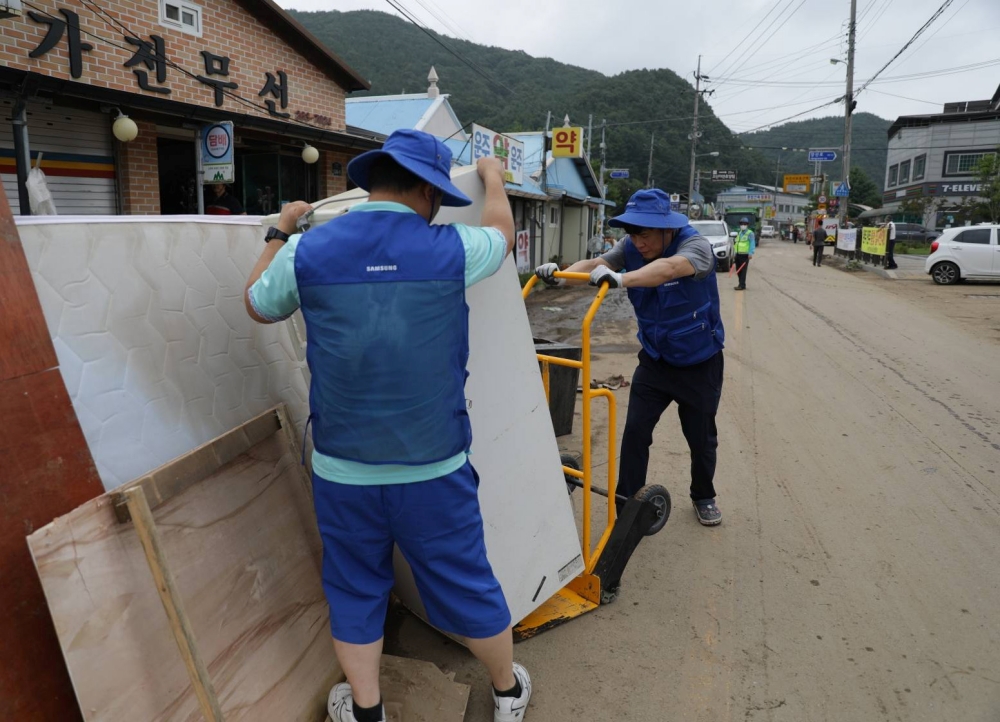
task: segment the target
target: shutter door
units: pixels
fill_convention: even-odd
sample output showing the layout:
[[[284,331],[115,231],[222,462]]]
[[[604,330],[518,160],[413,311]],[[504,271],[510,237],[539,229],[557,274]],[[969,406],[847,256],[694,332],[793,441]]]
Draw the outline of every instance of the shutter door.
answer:
[[[29,101],[27,108],[29,142],[33,166],[39,153],[43,153],[42,168],[59,215],[117,215],[115,172],[109,116],[102,113],[65,108],[37,101]],[[13,131],[10,119],[14,103],[11,99],[0,99],[0,169],[0,176],[14,214],[20,213],[14,156]]]

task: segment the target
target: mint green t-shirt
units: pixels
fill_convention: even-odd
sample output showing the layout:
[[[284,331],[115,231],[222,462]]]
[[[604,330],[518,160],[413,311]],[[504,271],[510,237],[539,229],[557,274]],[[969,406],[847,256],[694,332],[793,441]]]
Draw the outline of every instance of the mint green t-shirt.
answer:
[[[393,465],[374,465],[334,458],[314,451],[312,455],[313,472],[321,478],[339,483],[359,485],[377,485],[419,482],[450,474],[463,466],[468,456],[464,452],[443,461],[430,464],[413,466]],[[268,267],[249,290],[249,299],[254,309],[262,318],[275,322],[288,318],[301,305],[294,271],[294,256],[301,234],[296,234],[280,249]],[[498,229],[474,227],[461,224],[452,224],[461,238],[465,252],[465,284],[467,288],[495,274],[502,265],[507,253],[507,241]],[[350,213],[380,211],[415,213],[408,206],[391,202],[365,202],[352,207]]]

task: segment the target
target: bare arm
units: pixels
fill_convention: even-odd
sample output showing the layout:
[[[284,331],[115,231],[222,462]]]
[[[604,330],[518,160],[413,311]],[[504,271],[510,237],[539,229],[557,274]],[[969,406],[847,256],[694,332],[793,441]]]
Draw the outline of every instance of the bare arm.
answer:
[[[689,258],[678,255],[667,258],[662,258],[651,262],[639,269],[623,274],[623,285],[627,288],[631,287],[636,288],[655,287],[677,279],[695,275],[696,270]]]
[[[515,243],[515,232],[514,221],[509,201],[506,194],[504,172],[502,164],[497,158],[483,158],[478,161],[477,169],[486,189],[486,197],[481,219],[480,226],[496,228],[503,234],[507,243],[506,255],[510,255]]]
[[[272,239],[267,244],[250,275],[245,287],[244,296],[245,306],[249,316],[257,322],[266,324],[274,322],[260,316],[254,309],[250,301],[249,290],[261,276],[268,267],[280,249],[286,244],[283,240]],[[285,205],[282,209],[277,228],[283,232],[291,235],[295,233],[297,219],[312,209],[310,205],[301,201],[296,201]]]

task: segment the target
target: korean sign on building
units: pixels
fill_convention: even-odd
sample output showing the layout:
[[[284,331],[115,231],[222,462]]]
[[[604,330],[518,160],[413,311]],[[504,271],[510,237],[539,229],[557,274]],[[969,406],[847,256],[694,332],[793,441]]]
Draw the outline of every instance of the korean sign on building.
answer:
[[[557,128],[552,131],[552,157],[582,158],[584,154],[584,150],[583,141],[584,135],[582,127],[574,127],[564,128]]]
[[[342,106],[333,118],[330,104],[321,98],[343,98],[343,88],[324,70],[263,24],[259,18],[232,0],[222,0],[221,5],[201,9],[198,34],[182,33],[159,17],[156,3],[124,6],[124,0],[110,0],[101,13],[85,3],[80,8],[54,0],[39,0],[13,21],[12,29],[22,40],[17,44],[0,45],[0,65],[113,90],[158,97],[166,100],[247,112],[327,129],[342,124]],[[213,16],[226,13],[226,33],[208,31],[218,26]],[[268,52],[247,53],[241,37],[247,39]],[[128,22],[116,22],[118,15],[130,12]]]
[[[711,175],[712,181],[731,182],[735,183],[737,179],[737,172],[734,170],[712,170]]]
[[[474,165],[480,158],[496,157],[503,163],[506,182],[520,185],[523,181],[524,147],[522,142],[480,126],[472,125],[472,160]]]
[[[808,174],[798,174],[790,175],[786,174],[784,177],[783,188],[785,193],[805,193],[809,191],[811,184],[811,176]]]
[[[235,170],[234,165],[234,150],[233,123],[227,121],[206,126],[202,133],[202,164],[204,172],[203,183],[234,183]]]

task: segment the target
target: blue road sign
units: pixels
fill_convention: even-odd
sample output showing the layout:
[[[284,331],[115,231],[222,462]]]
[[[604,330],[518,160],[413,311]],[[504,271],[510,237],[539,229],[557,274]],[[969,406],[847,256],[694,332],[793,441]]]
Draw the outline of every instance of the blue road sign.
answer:
[[[610,169],[610,179],[629,179],[629,169]]]
[[[842,197],[848,197],[850,194],[850,190],[845,182],[842,182],[835,190],[835,196]]]
[[[808,162],[828,162],[836,160],[837,156],[836,151],[810,151],[808,157]]]

